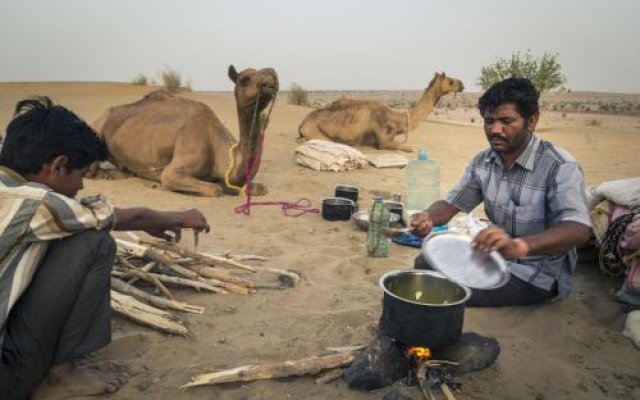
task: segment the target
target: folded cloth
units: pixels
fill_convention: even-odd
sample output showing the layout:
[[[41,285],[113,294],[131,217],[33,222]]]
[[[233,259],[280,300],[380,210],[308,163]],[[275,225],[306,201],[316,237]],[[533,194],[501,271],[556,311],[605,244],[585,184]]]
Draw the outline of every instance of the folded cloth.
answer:
[[[628,314],[623,334],[626,337],[640,350],[640,310],[636,310],[631,312]]]
[[[392,241],[398,244],[407,246],[420,248],[422,244],[424,238],[420,237],[410,232],[393,237]]]
[[[366,157],[363,153],[356,149],[346,145],[329,141],[316,139],[312,139],[299,146],[295,150],[296,158],[296,162],[301,165],[315,170],[326,171],[344,171],[363,168],[367,167],[368,163]]]
[[[598,185],[590,187],[587,191],[587,199],[590,211],[597,206],[602,200],[609,200],[618,205],[630,209],[640,206],[640,177],[639,177],[604,182]]]

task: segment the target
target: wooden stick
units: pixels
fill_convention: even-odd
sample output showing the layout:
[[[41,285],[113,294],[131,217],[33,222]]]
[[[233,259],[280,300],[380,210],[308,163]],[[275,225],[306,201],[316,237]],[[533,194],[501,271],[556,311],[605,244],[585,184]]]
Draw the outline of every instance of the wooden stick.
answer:
[[[447,384],[448,383],[441,383],[441,388],[443,393],[447,400],[457,400],[456,396],[454,394]]]
[[[295,286],[300,281],[301,277],[299,274],[286,270],[282,269],[278,269],[266,267],[255,267],[253,268],[257,271],[262,271],[278,275],[283,275],[288,277],[291,278]]]
[[[114,239],[118,245],[137,257],[150,259],[150,260],[158,262],[162,264],[170,264],[174,261],[168,257],[155,249],[136,243],[129,242],[121,239]]]
[[[343,375],[343,371],[341,368],[337,368],[325,372],[315,380],[316,384],[325,384],[330,382],[341,377]]]
[[[132,269],[125,271],[112,269],[112,275],[121,278],[128,278],[134,276],[135,278],[130,279],[126,284],[131,285],[134,280],[142,279],[146,281],[151,283],[157,287],[164,296],[171,300],[176,300],[172,293],[166,287],[157,277],[152,274],[136,269]]]
[[[245,287],[233,284],[234,283],[224,282],[213,278],[207,279],[201,278],[201,280],[208,283],[213,286],[221,287],[233,293],[246,295],[250,293],[254,293],[255,291],[254,289],[250,289]]]
[[[151,295],[126,283],[118,278],[112,277],[111,280],[111,287],[119,291],[131,295],[137,298],[148,302],[155,306],[167,309],[172,309],[186,312],[202,314],[204,311],[204,307],[193,305],[187,303],[165,299],[160,297]]]
[[[137,276],[143,279],[155,279],[162,282],[175,284],[176,285],[194,288],[198,290],[202,289],[213,292],[223,294],[228,294],[228,292],[224,290],[207,283],[205,280],[193,280],[159,274],[150,273],[134,270],[116,272],[120,277],[133,276]]]
[[[210,254],[217,257],[223,257],[229,259],[231,259],[237,261],[245,261],[249,260],[258,261],[267,261],[267,258],[263,257],[264,256],[252,255],[250,254],[246,255],[232,254],[231,251],[228,251],[223,254]]]
[[[175,264],[166,264],[167,267],[178,274],[187,278],[194,280],[198,280],[200,277],[197,273],[191,270],[179,265]]]
[[[139,268],[140,271],[149,272],[155,268],[158,264],[157,262],[153,261],[151,261],[143,266],[142,268]],[[130,284],[134,284],[139,278],[133,278],[127,282]]]
[[[356,356],[356,352],[344,352],[328,355],[311,357],[295,360],[291,360],[262,365],[247,365],[235,368],[211,373],[203,374],[193,378],[192,381],[180,387],[182,388],[232,382],[246,382],[264,379],[279,378],[312,374],[316,374],[321,371],[340,367],[350,364]]]
[[[188,329],[178,322],[169,319],[172,314],[147,305],[138,301],[134,298],[112,290],[111,293],[111,306],[114,311],[138,323],[149,326],[164,332],[184,336],[190,335]]]
[[[187,257],[199,260],[209,265],[214,265],[221,264],[235,267],[249,271],[255,272],[253,267],[231,260],[221,257],[214,256],[209,254],[192,251],[176,244],[163,241],[151,241],[142,239],[140,243],[144,244],[164,250],[167,250],[178,254],[184,257]]]
[[[246,279],[242,278],[233,276],[222,270],[208,266],[198,265],[189,265],[185,267],[193,271],[206,278],[212,278],[220,280],[226,282],[232,283],[236,285],[248,288],[254,288],[256,284]]]

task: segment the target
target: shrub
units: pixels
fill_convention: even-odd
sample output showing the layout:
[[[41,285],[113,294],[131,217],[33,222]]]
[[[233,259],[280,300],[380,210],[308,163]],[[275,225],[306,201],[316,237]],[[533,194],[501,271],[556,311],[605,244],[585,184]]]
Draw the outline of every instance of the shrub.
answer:
[[[145,86],[149,84],[148,78],[143,74],[142,73],[140,74],[132,80],[132,82],[134,85]]]
[[[167,69],[161,73],[161,77],[165,88],[170,92],[176,92],[182,88],[182,79],[180,74],[176,71],[171,69]]]
[[[309,97],[308,91],[306,90],[300,85],[294,82],[291,86],[289,94],[289,104],[304,106],[310,106]]]
[[[595,127],[600,127],[601,125],[601,121],[597,119],[594,119],[587,121],[587,125]]]
[[[495,83],[513,76],[522,77],[529,79],[540,93],[560,87],[566,82],[566,78],[562,73],[562,68],[558,60],[558,54],[544,53],[540,58],[535,58],[529,50],[523,54],[519,52],[513,53],[510,59],[499,58],[492,64],[482,67],[477,83],[485,90]]]

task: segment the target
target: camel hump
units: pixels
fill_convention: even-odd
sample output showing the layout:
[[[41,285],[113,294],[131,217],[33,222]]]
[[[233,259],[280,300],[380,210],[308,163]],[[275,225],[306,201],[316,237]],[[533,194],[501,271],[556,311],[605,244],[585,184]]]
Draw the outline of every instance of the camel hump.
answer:
[[[161,101],[175,98],[175,96],[166,90],[162,89],[161,89],[148,93],[148,94],[144,96],[142,100],[152,100]]]

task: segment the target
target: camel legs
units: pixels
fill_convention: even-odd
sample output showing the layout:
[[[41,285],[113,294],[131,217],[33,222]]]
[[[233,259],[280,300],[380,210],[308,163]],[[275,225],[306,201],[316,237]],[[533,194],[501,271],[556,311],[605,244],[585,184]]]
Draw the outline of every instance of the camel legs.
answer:
[[[207,197],[217,197],[222,195],[224,191],[223,187],[221,184],[200,180],[182,171],[178,168],[173,168],[169,166],[165,168],[160,177],[160,183],[164,189],[172,191],[193,193]]]

